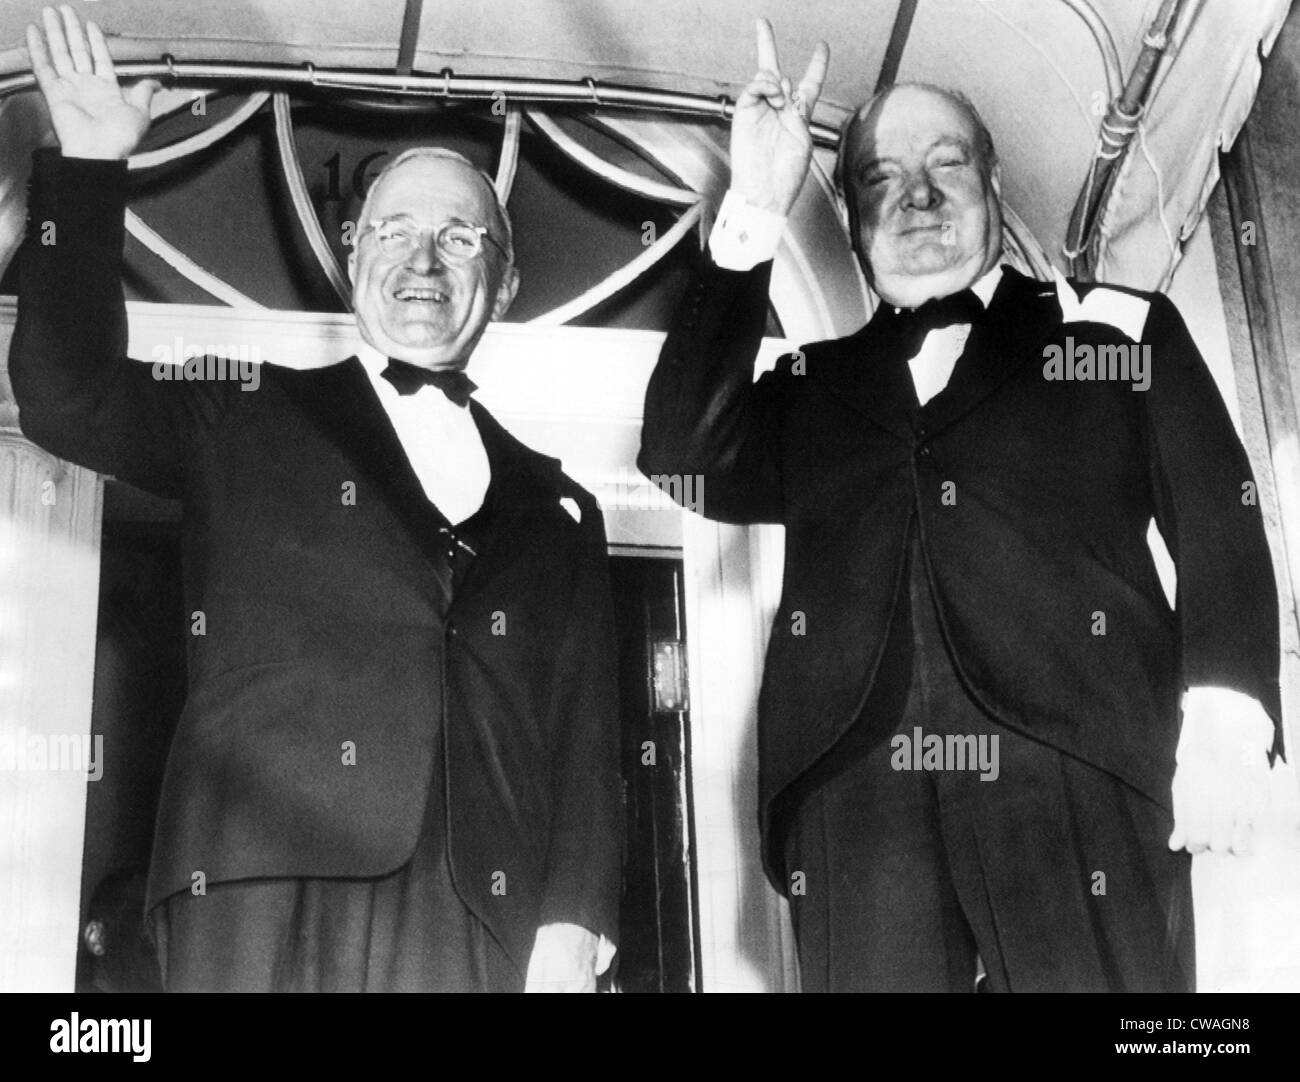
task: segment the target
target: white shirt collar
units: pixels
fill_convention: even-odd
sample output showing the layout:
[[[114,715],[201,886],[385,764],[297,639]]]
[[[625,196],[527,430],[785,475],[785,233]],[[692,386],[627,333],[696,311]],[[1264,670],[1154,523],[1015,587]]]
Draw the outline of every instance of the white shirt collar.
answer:
[[[1003,277],[1003,265],[998,263],[971,286],[971,289],[987,309]]]
[[[365,341],[361,341],[358,347],[357,356],[369,375],[373,378],[377,378],[387,366],[389,358],[384,354]]]

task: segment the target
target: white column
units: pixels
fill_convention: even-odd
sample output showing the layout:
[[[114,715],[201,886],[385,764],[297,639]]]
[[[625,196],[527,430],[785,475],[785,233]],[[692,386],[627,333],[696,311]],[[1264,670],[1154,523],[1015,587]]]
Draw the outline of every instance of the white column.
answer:
[[[761,864],[757,811],[756,705],[768,630],[779,597],[781,533],[773,529],[726,526],[684,512],[683,531],[691,701],[692,772],[697,853],[696,862],[702,953],[701,991],[798,991],[797,964],[786,902],[767,883]]]
[[[71,991],[74,983],[78,928],[96,625],[102,483],[95,473],[65,463],[23,439],[17,427],[17,411],[4,369],[0,366],[0,991]],[[0,327],[0,357],[8,353],[8,327]]]

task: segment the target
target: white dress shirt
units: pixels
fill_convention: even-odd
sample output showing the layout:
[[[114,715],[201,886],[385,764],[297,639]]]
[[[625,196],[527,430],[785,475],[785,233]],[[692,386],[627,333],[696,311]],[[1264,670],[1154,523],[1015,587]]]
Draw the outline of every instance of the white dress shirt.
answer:
[[[956,363],[964,349],[972,327],[970,323],[959,323],[937,328],[928,332],[917,354],[908,361],[918,399],[922,406],[946,387]],[[1002,277],[1002,267],[998,264],[969,287],[986,309]]]
[[[722,268],[742,271],[774,258],[787,221],[785,217],[749,204],[735,190],[729,190],[723,200],[709,240],[710,250],[715,263]],[[956,362],[964,349],[971,325],[963,322],[928,332],[918,352],[909,362],[918,399],[923,406],[947,385]],[[1002,269],[1000,265],[992,269],[970,287],[977,297],[987,307],[1001,279]]]
[[[427,496],[453,525],[464,521],[482,506],[490,480],[490,468],[485,448],[468,406],[455,405],[438,387],[424,385],[410,395],[401,395],[382,374],[390,358],[362,342],[358,356],[394,428],[405,453]]]

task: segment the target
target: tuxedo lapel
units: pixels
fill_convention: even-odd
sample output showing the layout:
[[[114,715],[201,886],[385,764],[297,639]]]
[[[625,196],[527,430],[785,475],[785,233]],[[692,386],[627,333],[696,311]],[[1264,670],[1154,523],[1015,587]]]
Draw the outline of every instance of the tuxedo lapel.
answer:
[[[451,598],[451,574],[443,555],[439,529],[448,525],[446,518],[429,500],[358,357],[325,368],[286,372],[285,386],[289,395],[327,441],[343,451],[359,470],[378,489],[387,505],[394,511],[418,546],[429,558],[442,593],[444,611]]]
[[[983,323],[974,326],[946,387],[925,405],[926,427],[931,434],[953,424],[1001,386],[1022,365],[1032,358],[1062,319],[1054,285],[1030,279],[1007,267]],[[909,442],[915,439],[912,418],[920,408],[906,355],[908,348],[890,329],[890,322],[881,308],[856,334],[831,343],[828,353],[817,364],[810,358],[810,374],[819,374],[831,391],[884,429]]]
[[[905,440],[912,439],[911,417],[919,406],[910,372],[897,336],[890,334],[884,312],[878,308],[872,319],[854,335],[829,343],[828,352],[815,360],[809,359],[809,373],[822,381],[842,401],[864,414],[877,425]]]
[[[926,428],[932,435],[952,425],[995,391],[1030,359],[1041,359],[1040,348],[1062,320],[1055,287],[1051,284],[1028,278],[1007,267],[992,299],[984,323],[974,325],[947,385],[926,406]]]

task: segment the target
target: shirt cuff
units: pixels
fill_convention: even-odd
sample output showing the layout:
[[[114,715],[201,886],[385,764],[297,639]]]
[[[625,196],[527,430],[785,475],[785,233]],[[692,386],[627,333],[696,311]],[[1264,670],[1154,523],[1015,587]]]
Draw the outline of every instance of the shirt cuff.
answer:
[[[751,205],[735,189],[729,189],[723,198],[709,241],[710,252],[716,265],[727,270],[746,271],[774,258],[787,220],[785,216]]]

